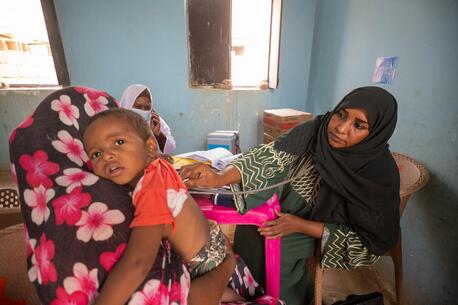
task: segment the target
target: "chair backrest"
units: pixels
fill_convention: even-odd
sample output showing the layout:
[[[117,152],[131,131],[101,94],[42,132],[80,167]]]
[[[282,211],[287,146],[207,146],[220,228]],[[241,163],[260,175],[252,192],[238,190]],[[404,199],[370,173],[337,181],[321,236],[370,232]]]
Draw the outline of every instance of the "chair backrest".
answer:
[[[401,199],[400,208],[400,215],[402,215],[408,200],[412,194],[420,189],[425,186],[429,179],[429,174],[426,168],[422,163],[415,159],[409,156],[399,153],[393,152],[392,154],[395,160],[399,170],[400,178],[400,195]]]

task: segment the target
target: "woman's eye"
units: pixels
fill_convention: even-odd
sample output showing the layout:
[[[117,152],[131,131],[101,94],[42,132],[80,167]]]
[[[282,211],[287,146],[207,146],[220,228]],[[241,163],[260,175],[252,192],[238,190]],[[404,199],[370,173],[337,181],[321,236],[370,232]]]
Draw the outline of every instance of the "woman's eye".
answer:
[[[117,139],[119,140],[116,140],[115,144],[119,146],[124,144],[125,142],[125,141],[121,139]]]
[[[364,125],[360,123],[356,122],[355,125],[356,128],[360,130],[362,130],[366,129],[365,125]]]
[[[91,155],[91,159],[95,159],[100,157],[102,154],[101,152],[96,152]]]

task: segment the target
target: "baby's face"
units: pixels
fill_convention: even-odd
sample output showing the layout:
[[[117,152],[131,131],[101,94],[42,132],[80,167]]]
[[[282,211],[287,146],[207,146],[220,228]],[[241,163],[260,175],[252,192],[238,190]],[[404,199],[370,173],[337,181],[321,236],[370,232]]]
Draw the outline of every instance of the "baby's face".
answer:
[[[85,133],[84,142],[87,153],[92,163],[95,174],[99,176],[112,181],[117,184],[122,185],[128,184],[134,186],[143,173],[143,169],[147,166],[150,160],[147,143],[139,136],[129,122],[125,119],[114,116],[108,116],[99,118],[89,126]]]

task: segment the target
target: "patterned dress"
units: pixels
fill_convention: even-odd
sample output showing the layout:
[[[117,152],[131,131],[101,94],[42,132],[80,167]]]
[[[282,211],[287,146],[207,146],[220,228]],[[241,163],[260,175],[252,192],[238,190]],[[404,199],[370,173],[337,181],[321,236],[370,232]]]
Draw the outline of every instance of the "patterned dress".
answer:
[[[242,186],[245,191],[258,189],[270,186],[290,178],[295,177],[290,183],[259,193],[246,195],[244,206],[239,205],[238,209],[243,212],[261,204],[276,192],[280,195],[281,206],[282,212],[291,214],[308,219],[320,187],[320,176],[314,168],[311,153],[306,153],[301,156],[296,156],[274,148],[274,143],[258,146],[232,163],[240,171],[242,178]],[[289,304],[308,304],[313,296],[313,290],[305,265],[305,259],[313,255],[314,247],[314,240],[306,235],[295,233],[282,238],[281,259],[281,297]],[[321,263],[323,267],[350,269],[361,266],[367,266],[376,262],[379,257],[370,253],[360,240],[356,232],[350,227],[344,224],[326,223],[322,238],[321,253]],[[245,259],[255,275],[260,274],[255,271],[249,261],[259,260],[259,256],[255,255],[253,244],[246,242],[249,228],[241,228],[237,231],[235,250]]]

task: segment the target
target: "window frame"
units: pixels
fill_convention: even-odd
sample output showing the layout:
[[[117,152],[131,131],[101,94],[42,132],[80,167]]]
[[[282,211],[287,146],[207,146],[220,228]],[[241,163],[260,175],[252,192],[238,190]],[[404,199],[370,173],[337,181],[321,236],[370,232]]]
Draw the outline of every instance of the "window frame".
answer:
[[[196,3],[201,6],[208,4],[205,8],[209,11],[211,8],[210,3],[215,7],[217,2],[229,2],[229,9],[231,6],[231,0],[187,0],[186,3],[187,46],[188,52],[188,86],[192,89],[213,89],[236,90],[254,90],[277,89],[279,84],[280,46],[282,15],[282,0],[271,0],[271,14],[270,29],[269,52],[267,65],[268,70],[267,75],[267,86],[247,86],[233,87],[231,80],[231,61],[232,37],[231,12],[227,13],[222,17],[227,19],[219,22],[217,31],[205,30],[205,27],[200,27],[197,33],[194,31],[195,25],[195,20],[190,20],[194,17],[190,11],[190,6]],[[202,63],[203,58],[212,58],[212,50],[201,46],[195,47],[199,42],[209,40],[213,44],[218,39],[211,36],[213,34],[218,33],[218,29],[224,33],[221,36],[224,41],[218,41],[222,44],[216,52],[227,49],[227,55],[223,52],[218,54],[227,59],[221,64],[221,57],[216,57],[220,60]],[[209,23],[215,15],[221,16],[220,12],[217,12],[206,19]],[[204,49],[203,53],[196,54],[195,52],[199,49]],[[211,77],[217,70],[218,77]],[[201,71],[203,65],[207,70]]]
[[[54,65],[54,70],[56,74],[57,84],[38,83],[19,83],[7,84],[8,87],[0,88],[0,90],[13,90],[31,88],[45,88],[64,87],[70,85],[70,81],[63,45],[61,36],[58,24],[57,17],[53,0],[39,0],[42,8],[42,13],[44,18],[46,31],[48,36],[48,40]]]
[[[45,21],[49,41],[55,69],[59,85],[64,86],[70,86],[70,80],[65,56],[61,34],[58,23],[57,16],[54,3],[54,0],[40,0]]]

